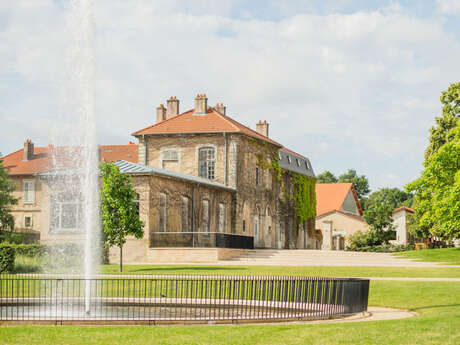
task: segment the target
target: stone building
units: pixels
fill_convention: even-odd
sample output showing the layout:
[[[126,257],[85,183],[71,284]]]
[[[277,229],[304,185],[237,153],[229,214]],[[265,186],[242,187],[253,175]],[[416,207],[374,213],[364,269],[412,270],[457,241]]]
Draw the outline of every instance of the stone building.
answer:
[[[13,194],[18,200],[18,204],[13,207],[13,215],[15,222],[15,231],[39,233],[42,240],[53,238],[53,234],[60,233],[72,233],[77,227],[72,214],[78,213],[78,202],[64,202],[65,206],[59,208],[59,212],[56,216],[60,219],[65,219],[54,229],[50,227],[50,192],[46,176],[53,168],[53,157],[59,149],[63,152],[62,148],[56,148],[50,145],[45,147],[36,147],[31,140],[27,139],[24,143],[24,148],[0,158],[4,167],[15,186]],[[100,159],[104,161],[124,160],[133,162],[137,162],[138,156],[138,146],[132,142],[127,145],[99,145]]]
[[[345,249],[345,245],[348,237],[358,231],[368,231],[366,221],[362,217],[362,209],[352,183],[325,183],[323,184],[316,184],[316,198],[317,202],[316,207],[316,228],[322,235],[321,249],[328,250],[341,250]]]
[[[293,196],[296,189],[293,179],[294,174],[316,178],[308,158],[289,150],[269,137],[269,123],[259,120],[254,131],[229,117],[225,106],[221,103],[213,107],[208,106],[206,94],[196,95],[194,109],[179,113],[179,100],[175,97],[168,98],[166,107],[161,104],[156,110],[156,123],[133,133],[139,144],[129,144],[130,153],[124,152],[126,145],[100,146],[101,160],[112,161],[125,173],[130,175],[138,197],[140,218],[145,224],[144,238],[140,240],[132,238],[128,239],[124,252],[124,259],[133,262],[182,261],[211,261],[231,256],[234,251],[256,248],[317,248],[319,241],[312,218],[299,225],[296,220],[296,207]],[[51,195],[45,193],[40,197],[39,192],[46,178],[45,168],[39,163],[42,152],[47,148],[37,148],[33,159],[27,164],[17,163],[36,167],[19,176],[10,156],[4,157],[4,164],[19,187],[18,192],[25,199],[26,179],[34,178],[37,198],[34,205],[41,214],[41,223],[36,226],[43,240],[53,241],[71,237],[73,232],[52,230],[53,210],[39,205],[51,203]],[[27,146],[15,155],[25,154]],[[117,251],[112,251],[111,258],[116,259]],[[16,214],[23,216],[23,210],[17,209]]]

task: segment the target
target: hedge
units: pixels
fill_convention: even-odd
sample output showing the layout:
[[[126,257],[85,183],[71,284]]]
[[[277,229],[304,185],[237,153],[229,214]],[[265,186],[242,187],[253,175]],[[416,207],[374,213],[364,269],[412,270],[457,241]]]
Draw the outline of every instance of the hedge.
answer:
[[[13,244],[28,244],[37,243],[40,239],[40,233],[24,232],[22,233],[18,232],[0,231],[0,242],[5,242]]]
[[[13,273],[14,269],[15,255],[15,249],[9,246],[4,246],[0,247],[0,273]]]

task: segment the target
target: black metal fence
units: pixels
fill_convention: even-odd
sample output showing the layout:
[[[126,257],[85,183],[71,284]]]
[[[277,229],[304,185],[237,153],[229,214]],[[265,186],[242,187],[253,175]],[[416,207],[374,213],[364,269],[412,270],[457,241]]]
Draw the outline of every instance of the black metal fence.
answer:
[[[56,322],[95,321],[131,321],[148,324],[179,322],[217,322],[228,323],[237,322],[323,319],[367,311],[369,280],[346,278],[292,277],[236,276],[183,276],[151,275],[133,276],[129,275],[109,276],[98,276],[87,279],[77,276],[26,275],[0,275],[0,321],[52,321]]]
[[[150,247],[191,247],[220,248],[229,248],[250,249],[254,249],[254,240],[252,236],[247,236],[232,234],[227,234],[215,232],[152,232],[150,235]]]

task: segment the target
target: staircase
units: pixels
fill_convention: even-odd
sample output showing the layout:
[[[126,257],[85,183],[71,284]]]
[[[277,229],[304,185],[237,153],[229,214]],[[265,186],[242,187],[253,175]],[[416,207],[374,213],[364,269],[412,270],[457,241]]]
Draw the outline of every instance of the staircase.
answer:
[[[374,253],[320,250],[289,250],[267,249],[256,249],[239,254],[228,260],[220,260],[218,264],[233,265],[245,265],[306,266],[375,266],[398,267],[439,267],[438,263],[418,262],[407,259],[400,259],[388,253]]]

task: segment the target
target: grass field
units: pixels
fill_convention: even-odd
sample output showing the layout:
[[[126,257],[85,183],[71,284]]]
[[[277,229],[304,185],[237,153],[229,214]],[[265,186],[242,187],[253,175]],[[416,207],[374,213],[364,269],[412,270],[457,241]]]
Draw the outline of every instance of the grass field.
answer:
[[[393,255],[405,258],[414,259],[420,261],[442,262],[444,263],[451,264],[460,265],[460,248],[445,248],[441,249],[433,249],[417,250],[402,252]]]
[[[415,268],[393,267],[345,267],[305,266],[232,266],[192,265],[124,265],[124,270],[123,274],[211,274],[222,275],[287,275],[348,277],[418,277],[429,278],[433,277],[442,278],[460,278],[460,268],[455,267],[449,268]],[[119,269],[118,265],[106,265],[102,267],[101,273],[110,274],[119,274]]]
[[[414,282],[392,281],[372,281],[369,304],[373,306],[384,306],[412,310],[418,312],[419,316],[403,320],[384,321],[338,324],[290,324],[234,326],[176,326],[154,327],[135,326],[101,327],[63,327],[13,326],[0,328],[0,344],[190,344],[352,344],[460,344],[460,282]],[[126,266],[128,273],[203,274],[291,274],[363,276],[363,272],[377,276],[408,276],[411,271],[413,276],[458,276],[458,272],[453,268],[440,268],[438,274],[430,269],[411,269],[406,272],[402,269],[386,268],[294,267],[252,267],[176,266]],[[116,272],[116,267],[104,266],[104,272]]]

